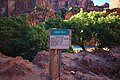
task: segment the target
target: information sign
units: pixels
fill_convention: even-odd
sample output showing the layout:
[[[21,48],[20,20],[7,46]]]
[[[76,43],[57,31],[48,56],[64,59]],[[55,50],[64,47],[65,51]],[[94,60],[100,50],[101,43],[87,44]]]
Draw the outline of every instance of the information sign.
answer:
[[[49,41],[50,45],[50,49],[69,49],[69,48],[71,44],[71,30],[67,29],[50,29],[50,40],[49,38],[50,42]]]

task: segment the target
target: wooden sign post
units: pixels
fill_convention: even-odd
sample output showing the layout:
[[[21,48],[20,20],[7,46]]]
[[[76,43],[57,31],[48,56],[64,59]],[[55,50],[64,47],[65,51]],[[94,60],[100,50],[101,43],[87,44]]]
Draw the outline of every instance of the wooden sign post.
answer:
[[[49,72],[50,80],[60,80],[60,71],[61,57],[60,49],[69,49],[69,48],[71,44],[71,30],[67,29],[50,29],[49,32],[49,42],[50,52],[49,50],[50,54],[49,68]]]
[[[53,80],[57,80],[58,76],[58,63],[57,65],[58,61],[58,57],[57,59],[58,54],[57,53],[57,49],[50,49],[50,55],[49,68],[49,72],[50,80],[55,79]]]

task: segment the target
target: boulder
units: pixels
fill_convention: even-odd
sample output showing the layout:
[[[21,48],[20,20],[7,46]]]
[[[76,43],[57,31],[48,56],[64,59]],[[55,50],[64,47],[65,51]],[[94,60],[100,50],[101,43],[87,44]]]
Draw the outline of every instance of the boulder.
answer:
[[[23,58],[19,57],[14,58],[5,56],[0,53],[0,80],[47,80],[49,79],[47,75],[49,74],[47,73],[48,71],[41,69],[27,60],[23,60]]]
[[[77,54],[65,52],[66,53],[61,53],[61,80],[120,80],[120,56],[119,58],[120,51],[120,47],[113,47],[109,49],[111,50],[109,51],[105,51],[101,49],[98,49],[92,52],[82,51],[81,52]],[[14,58],[6,56],[0,53],[0,80],[49,80],[49,71],[48,73],[49,65],[49,52],[44,50],[44,51],[39,52],[35,57],[33,61],[32,62],[34,63],[32,63],[27,60],[22,59],[24,58],[18,57]]]
[[[77,54],[70,53],[66,52],[67,53],[61,53],[61,80],[119,80],[120,78],[120,65],[119,56],[116,60],[116,57],[113,55],[114,53],[118,55],[120,50],[119,50],[118,46],[117,48],[113,48],[109,51],[105,51],[101,49],[98,49],[92,52],[83,51]],[[44,63],[47,64],[48,64],[49,60],[49,52],[45,51],[41,51],[43,52],[39,52],[38,55],[36,55],[35,59],[34,57],[33,63],[37,65],[41,68],[46,69],[48,69],[48,66],[44,67],[44,68],[42,67]]]
[[[44,51],[39,52],[37,55],[37,57],[36,55],[32,62],[34,63],[32,64],[35,64],[39,66],[40,68],[44,69],[48,69],[49,64],[48,66],[49,58],[49,52],[48,52],[44,50]]]

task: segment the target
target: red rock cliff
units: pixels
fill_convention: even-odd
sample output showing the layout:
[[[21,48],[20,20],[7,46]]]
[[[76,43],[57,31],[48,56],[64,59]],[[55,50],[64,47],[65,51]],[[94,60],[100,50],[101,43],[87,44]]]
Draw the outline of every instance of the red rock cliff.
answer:
[[[94,4],[92,0],[0,0],[0,15],[6,16],[17,15],[24,13],[30,13],[34,11],[35,9],[35,7],[40,7],[46,9],[50,9],[48,10],[53,11],[53,9],[55,10],[59,10],[61,8],[67,8],[67,9],[73,6],[75,6],[75,5],[80,7],[86,10],[86,11],[97,10],[103,10],[103,8],[108,8],[109,5],[106,3],[105,5],[99,6],[94,6]],[[120,0],[117,0],[116,1],[113,2],[115,3],[117,1],[117,2],[119,1],[120,4]],[[112,3],[113,0],[111,0]]]
[[[73,6],[75,6],[75,5],[80,7],[87,11],[95,10],[97,8],[95,7],[102,9],[103,11],[103,8],[108,8],[109,6],[110,5],[104,6],[94,6],[94,4],[92,0],[47,0],[51,3],[52,6],[55,10],[59,10],[61,8],[67,8],[67,9]]]
[[[34,12],[36,7],[40,7],[42,9],[48,9],[49,11],[53,11],[52,6],[51,8],[51,4],[48,4],[50,3],[45,0],[0,0],[0,13],[2,16],[6,16],[19,15],[23,13],[29,13]]]
[[[29,13],[29,15],[28,20],[31,25],[35,25],[41,22],[42,22],[47,19],[50,18],[54,17],[55,13],[54,15],[54,10],[49,2],[45,0],[0,0],[0,16],[5,16],[9,17],[15,15],[20,15],[24,13]]]

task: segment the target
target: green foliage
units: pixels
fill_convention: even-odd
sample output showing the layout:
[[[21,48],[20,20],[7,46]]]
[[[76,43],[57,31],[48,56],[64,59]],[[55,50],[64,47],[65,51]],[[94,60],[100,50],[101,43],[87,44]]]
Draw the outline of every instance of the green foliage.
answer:
[[[70,7],[68,11],[73,12],[75,14],[79,12],[80,11],[80,7],[78,6],[72,6],[74,7]]]
[[[65,19],[65,15],[67,11],[68,13],[68,10],[64,8],[61,8],[60,11],[61,18]]]
[[[82,9],[79,14],[78,12],[78,14],[71,17],[69,21],[74,24],[72,26],[76,28],[73,30],[73,34],[80,38],[82,37],[82,40],[87,40],[88,42],[91,38],[91,34],[93,34],[96,38],[98,44],[96,44],[100,47],[109,46],[115,46],[120,45],[120,32],[119,34],[120,28],[120,18],[118,16],[117,17],[115,13],[112,13],[108,15],[107,16],[105,11],[101,12],[98,12],[92,11],[88,13],[89,12],[84,12]],[[78,42],[78,40],[79,39],[74,38],[76,36],[73,36],[73,43],[74,42]],[[81,33],[80,29],[81,31],[82,29],[83,33]],[[81,42],[81,38],[79,41],[80,42]]]
[[[65,19],[65,14],[68,12],[72,12],[74,14],[78,13],[80,11],[80,7],[78,6],[72,6],[74,7],[70,7],[69,9],[64,8],[60,8],[60,11],[56,11],[56,14],[61,16],[62,19]]]
[[[62,18],[58,17],[51,19],[47,19],[49,20],[45,21],[43,25],[45,29],[54,28],[65,28],[72,29],[72,43],[75,44],[83,45],[84,44],[83,42],[84,40],[88,41],[91,40],[92,36],[91,34],[93,34],[96,39],[96,46],[101,47],[115,46],[120,45],[120,17],[116,16],[116,13],[112,13],[108,15],[106,15],[106,11],[100,12],[98,12],[92,11],[88,13],[89,12],[84,12],[81,8],[80,12],[73,16],[68,20],[63,20]]]
[[[33,58],[36,54],[38,52],[44,49],[47,49],[48,48],[47,43],[47,31],[39,27],[32,27],[27,24],[27,19],[26,21],[27,15],[21,15],[23,16],[9,18],[3,17],[0,18],[0,52],[6,55],[15,57],[16,56],[22,56],[22,57],[27,59],[32,60]]]
[[[50,18],[44,22],[44,27],[46,30],[50,28],[62,28],[63,26],[62,27],[63,23],[63,19],[59,16],[54,17],[56,18]]]

